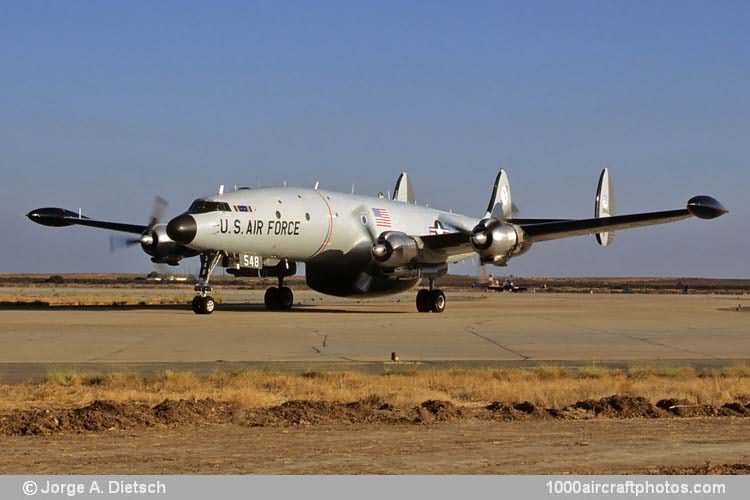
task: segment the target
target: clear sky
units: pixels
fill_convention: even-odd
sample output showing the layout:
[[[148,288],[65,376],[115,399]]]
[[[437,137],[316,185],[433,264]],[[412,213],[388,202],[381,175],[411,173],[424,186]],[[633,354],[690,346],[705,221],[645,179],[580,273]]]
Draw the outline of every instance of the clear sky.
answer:
[[[138,248],[109,254],[108,232],[82,228],[48,229],[31,223],[22,215],[39,206],[63,206],[99,218],[145,223],[156,193],[170,200],[168,215],[176,215],[198,196],[216,192],[219,185],[311,185],[318,179],[324,188],[373,194],[391,188],[402,169],[414,178],[418,201],[472,215],[482,214],[498,167],[508,168],[514,200],[525,217],[591,217],[596,178],[603,165],[612,168],[620,213],[680,208],[692,194],[714,194],[732,213],[714,222],[692,221],[620,233],[611,248],[600,249],[591,237],[544,243],[511,262],[508,272],[520,275],[633,275],[750,276],[748,227],[750,179],[750,2],[629,1],[506,2],[188,2],[152,2],[0,2],[0,272],[149,271],[152,265]]]

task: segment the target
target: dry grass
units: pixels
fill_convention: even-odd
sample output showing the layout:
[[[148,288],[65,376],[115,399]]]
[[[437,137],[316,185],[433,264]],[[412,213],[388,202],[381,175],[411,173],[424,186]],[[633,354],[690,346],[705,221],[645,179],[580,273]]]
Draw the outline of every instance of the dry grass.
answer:
[[[98,306],[180,304],[189,304],[194,296],[192,289],[186,287],[173,289],[169,288],[140,288],[126,289],[113,287],[89,288],[71,288],[65,287],[57,288],[49,286],[30,287],[0,287],[0,302],[8,304],[48,304],[52,306]]]
[[[397,405],[412,405],[428,399],[446,399],[462,405],[475,405],[497,400],[508,402],[527,400],[542,406],[562,406],[579,400],[617,394],[644,396],[653,401],[669,397],[683,398],[716,406],[750,395],[750,367],[738,366],[710,372],[697,373],[691,369],[634,369],[625,371],[596,368],[569,370],[554,367],[530,369],[420,371],[374,375],[346,372],[288,374],[254,371],[233,373],[217,372],[207,376],[198,376],[192,373],[167,371],[153,377],[122,373],[91,375],[72,373],[51,373],[43,382],[1,385],[0,411],[33,407],[61,407],[83,405],[97,398],[119,401],[134,400],[156,403],[165,399],[200,398],[235,401],[244,407],[264,407],[295,399],[351,401],[377,395]]]

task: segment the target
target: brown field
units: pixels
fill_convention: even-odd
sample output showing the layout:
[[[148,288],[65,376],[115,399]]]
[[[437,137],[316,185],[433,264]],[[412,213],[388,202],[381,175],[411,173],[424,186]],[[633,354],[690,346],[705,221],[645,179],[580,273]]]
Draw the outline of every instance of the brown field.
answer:
[[[202,378],[191,373],[168,372],[152,377],[129,374],[88,375],[53,373],[42,381],[2,386],[4,407],[0,411],[0,443],[5,451],[0,461],[0,472],[9,473],[371,473],[750,473],[750,369],[738,367],[700,373],[690,369],[564,370],[559,368],[429,371],[382,375],[313,372],[294,375],[262,372],[216,373]]]
[[[0,472],[8,473],[648,473],[747,473],[750,469],[750,333],[748,297],[740,293],[655,295],[614,292],[497,294],[461,288],[449,289],[449,308],[442,316],[415,313],[412,293],[368,301],[323,297],[303,288],[296,293],[297,308],[289,313],[263,311],[261,290],[238,286],[218,288],[214,296],[224,302],[211,317],[196,317],[185,304],[193,296],[189,285],[104,284],[94,281],[59,285],[23,282],[0,284]],[[402,361],[390,362],[390,352],[397,352]]]
[[[426,400],[444,400],[458,406],[475,407],[489,404],[494,401],[515,402],[527,401],[539,407],[562,407],[580,400],[597,399],[611,395],[640,396],[654,402],[670,398],[683,399],[699,404],[720,407],[726,403],[750,400],[750,366],[745,365],[699,372],[691,368],[631,368],[624,370],[597,368],[566,369],[553,367],[525,369],[457,369],[442,371],[404,371],[380,375],[346,372],[310,372],[291,374],[256,371],[232,373],[218,372],[205,376],[168,370],[155,376],[119,373],[88,375],[71,372],[52,372],[43,381],[1,385],[0,412],[29,408],[51,408],[83,406],[95,400],[105,400],[117,402],[138,401],[154,405],[166,399],[210,399],[229,402],[244,408],[269,407],[293,400],[348,402],[375,397],[398,406],[415,406]]]

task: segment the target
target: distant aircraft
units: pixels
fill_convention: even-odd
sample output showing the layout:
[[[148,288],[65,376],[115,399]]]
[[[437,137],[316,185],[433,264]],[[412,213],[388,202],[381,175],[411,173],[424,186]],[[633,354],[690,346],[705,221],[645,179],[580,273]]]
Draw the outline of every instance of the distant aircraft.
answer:
[[[95,220],[63,208],[40,208],[27,213],[28,218],[36,223],[54,227],[80,225],[135,234],[125,245],[139,244],[155,263],[177,264],[182,258],[200,256],[201,267],[192,304],[195,314],[210,314],[216,309],[209,284],[210,274],[218,264],[235,276],[276,277],[279,285],[266,290],[264,302],[268,309],[291,309],[294,295],[284,284],[284,278],[296,274],[296,262],[304,262],[307,284],[314,290],[334,296],[372,296],[402,292],[415,286],[425,277],[429,287],[418,290],[415,307],[421,312],[442,312],[446,306],[445,294],[435,287],[435,280],[447,273],[448,265],[476,255],[483,264],[506,265],[509,259],[526,252],[536,243],[563,238],[593,234],[599,245],[606,246],[613,241],[613,231],[676,221],[694,216],[703,219],[713,219],[728,212],[716,199],[704,195],[691,198],[684,209],[616,216],[612,183],[608,170],[604,169],[600,176],[596,194],[594,219],[526,219],[514,217],[508,175],[503,169],[497,174],[485,215],[476,218],[416,205],[413,188],[407,175],[403,172],[398,179],[392,199],[331,192],[317,189],[286,187],[235,190],[195,200],[185,212],[165,224],[159,221],[166,203],[158,198],[152,217],[146,226]]]

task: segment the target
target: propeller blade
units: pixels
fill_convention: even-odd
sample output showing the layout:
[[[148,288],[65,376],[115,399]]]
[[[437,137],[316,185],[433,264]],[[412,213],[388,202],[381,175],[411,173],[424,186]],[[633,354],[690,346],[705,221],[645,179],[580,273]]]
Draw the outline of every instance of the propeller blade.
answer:
[[[488,283],[489,279],[489,276],[486,269],[485,264],[480,261],[479,266],[478,279],[480,283]]]
[[[154,202],[148,226],[151,228],[157,224],[161,220],[166,209],[169,203],[161,196],[156,196]]]
[[[163,263],[153,263],[153,267],[155,271],[156,272],[163,277],[169,276],[171,274],[171,270],[170,270],[168,265]]]
[[[135,238],[116,235],[111,235],[109,243],[110,252],[114,253],[119,250],[133,246],[141,243],[141,237]]]

